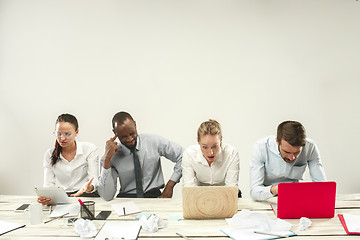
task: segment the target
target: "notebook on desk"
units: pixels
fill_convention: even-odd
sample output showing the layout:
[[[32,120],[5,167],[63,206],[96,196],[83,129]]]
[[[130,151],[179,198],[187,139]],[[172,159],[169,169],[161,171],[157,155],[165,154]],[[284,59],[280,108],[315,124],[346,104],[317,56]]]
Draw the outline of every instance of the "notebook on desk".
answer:
[[[237,213],[238,207],[238,188],[235,186],[230,187],[226,186],[200,186],[196,187],[182,187],[182,194],[183,216],[186,219],[209,219],[228,218],[232,216]]]
[[[333,218],[335,211],[336,183],[334,182],[298,182],[294,183],[280,183],[278,186],[278,199],[277,204],[270,204],[278,218],[287,219],[297,219],[302,217],[313,218]]]

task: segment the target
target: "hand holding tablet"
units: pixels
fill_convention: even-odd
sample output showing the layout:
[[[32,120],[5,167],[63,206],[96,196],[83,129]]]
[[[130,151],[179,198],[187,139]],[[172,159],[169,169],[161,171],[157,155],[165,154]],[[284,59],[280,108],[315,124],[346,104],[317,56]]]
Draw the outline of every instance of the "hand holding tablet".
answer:
[[[44,204],[42,205],[48,204],[52,205],[61,204],[70,203],[69,197],[67,195],[63,188],[59,187],[35,187],[34,189],[38,196],[38,202]]]

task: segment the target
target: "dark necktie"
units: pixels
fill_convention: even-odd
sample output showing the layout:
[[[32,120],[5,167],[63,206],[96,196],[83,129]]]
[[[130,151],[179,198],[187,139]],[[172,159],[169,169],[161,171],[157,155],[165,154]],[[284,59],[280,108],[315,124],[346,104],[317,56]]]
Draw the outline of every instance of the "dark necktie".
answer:
[[[136,188],[137,198],[143,198],[144,196],[142,182],[142,173],[139,158],[135,148],[132,151],[134,164],[135,176],[136,184]]]

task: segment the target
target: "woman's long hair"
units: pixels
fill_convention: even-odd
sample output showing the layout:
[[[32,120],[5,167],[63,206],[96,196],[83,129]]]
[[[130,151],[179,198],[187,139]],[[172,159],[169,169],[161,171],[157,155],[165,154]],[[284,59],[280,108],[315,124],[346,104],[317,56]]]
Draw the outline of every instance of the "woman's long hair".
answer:
[[[78,122],[75,116],[65,113],[67,114],[62,114],[58,116],[55,126],[60,122],[66,122],[70,123],[75,127],[75,131],[79,130],[78,129]],[[52,153],[51,158],[51,165],[54,166],[58,160],[60,156],[61,150],[62,152],[62,148],[56,139],[55,144],[55,148]]]

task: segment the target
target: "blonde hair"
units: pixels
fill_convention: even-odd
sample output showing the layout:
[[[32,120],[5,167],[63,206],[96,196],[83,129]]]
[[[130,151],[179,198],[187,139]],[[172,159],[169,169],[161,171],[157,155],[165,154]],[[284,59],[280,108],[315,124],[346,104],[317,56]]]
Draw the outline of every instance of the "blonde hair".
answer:
[[[200,137],[208,134],[213,135],[218,135],[221,139],[222,135],[221,127],[220,123],[215,120],[211,119],[209,119],[209,120],[202,123],[201,124],[198,129],[197,136],[198,141],[200,141]]]

